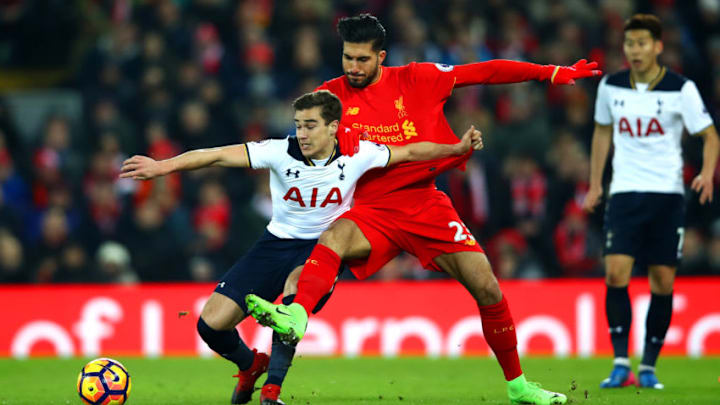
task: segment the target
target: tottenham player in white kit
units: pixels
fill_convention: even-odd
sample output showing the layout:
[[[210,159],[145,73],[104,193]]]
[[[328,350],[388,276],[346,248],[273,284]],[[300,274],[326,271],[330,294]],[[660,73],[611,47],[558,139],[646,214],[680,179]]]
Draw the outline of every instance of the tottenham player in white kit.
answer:
[[[673,285],[678,261],[681,255],[685,209],[682,173],[681,137],[684,128],[692,135],[701,136],[704,142],[702,171],[692,182],[691,188],[699,193],[700,204],[713,201],[713,175],[718,156],[719,141],[716,130],[695,84],[690,80],[659,65],[657,59],[663,48],[661,39],[662,29],[659,19],[652,15],[637,14],[625,23],[624,52],[631,69],[605,76],[600,83],[597,94],[595,116],[596,123],[592,142],[590,188],[583,206],[591,213],[600,202],[602,192],[602,176],[611,140],[614,146],[611,181],[605,219],[606,314],[614,353],[614,366],[610,376],[600,383],[601,389],[631,385],[659,389],[664,388],[655,375],[655,365],[671,320]],[[648,265],[651,299],[646,321],[645,345],[637,380],[631,370],[628,355],[628,338],[632,317],[628,286],[635,261]]]
[[[302,95],[294,103],[296,136],[187,152],[168,160],[156,161],[146,156],[134,156],[124,162],[121,177],[143,180],[179,171],[211,166],[269,169],[273,214],[265,233],[247,253],[224,275],[202,310],[197,326],[198,332],[209,347],[238,366],[238,382],[233,392],[231,403],[246,403],[250,401],[256,379],[267,370],[268,378],[262,389],[260,401],[263,405],[280,404],[279,393],[296,348],[282,343],[274,333],[271,358],[247,347],[234,327],[248,315],[244,296],[253,293],[273,302],[282,292],[286,304],[292,303],[300,270],[316,243],[319,236],[338,216],[350,209],[357,180],[368,170],[407,161],[428,160],[463,154],[482,147],[481,133],[470,127],[459,144],[443,145],[425,142],[401,146],[389,146],[361,141],[359,151],[351,157],[340,154],[336,139],[342,108],[340,100],[327,90]],[[327,297],[314,310],[319,311]]]

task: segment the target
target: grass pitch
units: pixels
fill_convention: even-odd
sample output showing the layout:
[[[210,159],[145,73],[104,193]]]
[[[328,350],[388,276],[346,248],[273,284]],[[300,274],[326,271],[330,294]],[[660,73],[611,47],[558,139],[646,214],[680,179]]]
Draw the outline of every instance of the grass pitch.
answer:
[[[433,404],[507,404],[504,381],[499,367],[492,358],[437,359],[413,358],[384,359],[380,358],[345,359],[341,358],[297,358],[289,374],[281,398],[288,404],[312,405],[329,404]],[[566,393],[571,404],[720,404],[720,358],[690,359],[676,358],[660,358],[657,375],[666,386],[664,391],[631,388],[600,390],[597,385],[610,371],[610,359],[575,359],[523,358],[524,371],[530,380],[542,382],[544,387]],[[170,358],[152,359],[120,357],[120,361],[128,367],[132,380],[132,391],[127,403],[131,405],[152,404],[228,404],[234,383],[232,366],[223,359]],[[0,405],[29,404],[81,404],[75,388],[78,373],[88,359],[40,359],[20,360],[0,359]],[[255,393],[251,404],[258,404],[259,391]],[[263,376],[257,385],[265,381]]]

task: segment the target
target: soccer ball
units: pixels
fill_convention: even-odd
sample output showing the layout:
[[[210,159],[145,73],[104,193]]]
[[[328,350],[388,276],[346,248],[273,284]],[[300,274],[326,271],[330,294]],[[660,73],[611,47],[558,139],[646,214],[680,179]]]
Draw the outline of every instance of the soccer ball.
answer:
[[[90,361],[83,367],[78,377],[77,386],[78,393],[84,404],[94,405],[120,405],[125,403],[130,393],[131,387],[130,375],[125,367],[119,362],[115,360],[107,358],[101,358]]]

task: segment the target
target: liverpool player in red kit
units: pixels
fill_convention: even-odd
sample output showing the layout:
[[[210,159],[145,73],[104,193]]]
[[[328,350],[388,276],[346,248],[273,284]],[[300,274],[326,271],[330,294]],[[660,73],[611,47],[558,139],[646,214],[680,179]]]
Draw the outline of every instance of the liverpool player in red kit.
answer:
[[[357,184],[354,207],[338,219],[322,235],[302,270],[294,303],[278,307],[253,295],[246,296],[249,311],[262,323],[271,326],[289,342],[296,342],[304,336],[308,315],[317,303],[332,287],[341,261],[345,261],[358,279],[365,279],[402,251],[406,251],[418,257],[425,268],[446,272],[461,283],[475,299],[479,308],[485,338],[496,356],[508,383],[508,394],[512,403],[533,404],[561,404],[566,402],[565,395],[544,390],[537,384],[526,382],[519,362],[515,328],[508,306],[484,252],[457,214],[447,196],[435,188],[434,179],[441,172],[464,164],[469,155],[420,163],[408,163],[366,174]],[[510,83],[531,80],[549,80],[554,84],[574,84],[574,79],[600,75],[594,64],[581,61],[570,67],[554,66],[502,60],[456,66],[427,63],[414,63],[398,67],[381,67],[386,54],[384,49],[385,30],[375,17],[365,14],[339,20],[338,30],[343,42],[343,68],[345,75],[324,83],[320,88],[330,90],[342,100],[344,111],[342,123],[347,129],[340,141],[343,153],[352,154],[357,143],[356,133],[365,132],[368,139],[374,142],[395,145],[424,141],[439,143],[457,143],[458,139],[451,130],[443,114],[443,106],[454,88],[468,85]]]

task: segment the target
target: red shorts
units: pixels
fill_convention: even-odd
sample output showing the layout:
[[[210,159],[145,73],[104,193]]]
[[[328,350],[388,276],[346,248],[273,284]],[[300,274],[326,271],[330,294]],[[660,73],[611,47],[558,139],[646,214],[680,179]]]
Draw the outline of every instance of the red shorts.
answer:
[[[355,276],[359,279],[368,278],[402,251],[409,252],[419,259],[424,268],[439,271],[443,271],[434,263],[433,258],[443,254],[467,251],[485,253],[459,217],[447,195],[441,191],[424,189],[409,193],[402,193],[401,198],[391,200],[385,199],[382,204],[363,204],[355,206],[340,217],[354,221],[371,244],[371,252],[368,258],[363,260],[355,260],[347,263]]]

